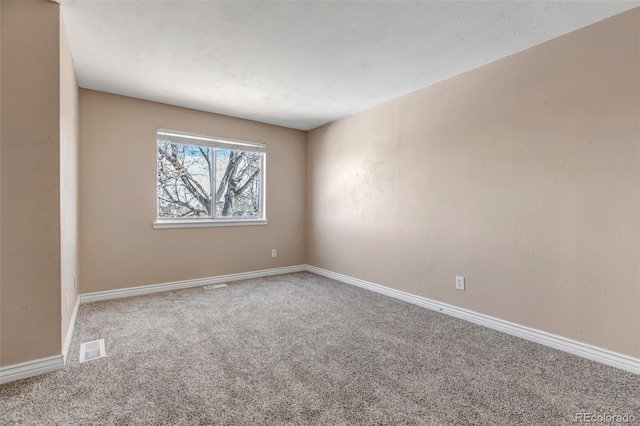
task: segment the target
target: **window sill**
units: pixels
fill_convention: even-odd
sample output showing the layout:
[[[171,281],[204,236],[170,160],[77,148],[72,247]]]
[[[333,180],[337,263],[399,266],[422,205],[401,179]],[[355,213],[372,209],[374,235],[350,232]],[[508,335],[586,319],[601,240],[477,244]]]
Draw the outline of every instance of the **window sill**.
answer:
[[[244,220],[210,220],[203,219],[199,220],[164,220],[153,222],[153,229],[191,228],[218,227],[241,226],[248,226],[267,225],[268,221],[266,219]]]

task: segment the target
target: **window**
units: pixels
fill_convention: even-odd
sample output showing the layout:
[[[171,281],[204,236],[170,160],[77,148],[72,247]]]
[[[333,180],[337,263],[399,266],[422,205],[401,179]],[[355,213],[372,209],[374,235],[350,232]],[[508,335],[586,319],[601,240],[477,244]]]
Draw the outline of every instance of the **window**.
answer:
[[[266,145],[260,143],[237,141],[169,130],[159,129],[157,133],[157,219],[154,228],[177,227],[242,225],[266,224],[264,204],[265,164]]]

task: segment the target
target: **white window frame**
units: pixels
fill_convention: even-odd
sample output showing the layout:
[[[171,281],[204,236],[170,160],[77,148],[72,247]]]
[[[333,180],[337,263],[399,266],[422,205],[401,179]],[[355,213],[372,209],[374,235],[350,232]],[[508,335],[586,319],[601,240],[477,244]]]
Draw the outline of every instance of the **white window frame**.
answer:
[[[262,187],[260,197],[262,218],[250,218],[242,219],[234,217],[196,218],[162,218],[158,216],[159,210],[158,198],[156,193],[156,220],[153,224],[154,229],[214,227],[243,226],[268,225],[268,221],[266,217],[266,145],[262,143],[223,138],[187,132],[158,128],[156,134],[156,156],[158,141],[170,142],[184,145],[201,146],[211,148],[217,148],[255,152],[263,153],[261,167]],[[215,164],[212,171],[210,185],[213,198],[215,192]],[[156,185],[158,177],[158,164],[156,160]],[[213,208],[215,209],[215,199]]]

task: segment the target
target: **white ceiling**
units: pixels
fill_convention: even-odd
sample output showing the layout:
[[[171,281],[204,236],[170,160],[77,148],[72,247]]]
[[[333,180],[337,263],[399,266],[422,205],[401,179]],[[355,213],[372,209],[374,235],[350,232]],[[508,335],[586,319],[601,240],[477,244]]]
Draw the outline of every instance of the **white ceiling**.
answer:
[[[382,2],[334,2],[156,1],[90,1],[60,0],[80,86],[87,88],[299,129],[308,130],[511,54],[637,6],[640,2],[593,1],[535,2],[510,1]]]

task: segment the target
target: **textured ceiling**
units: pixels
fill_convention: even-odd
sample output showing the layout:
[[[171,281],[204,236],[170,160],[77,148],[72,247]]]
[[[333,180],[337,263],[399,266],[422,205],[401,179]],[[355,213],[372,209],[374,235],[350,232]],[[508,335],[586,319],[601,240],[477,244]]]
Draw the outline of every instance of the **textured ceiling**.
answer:
[[[63,17],[66,24],[79,83],[82,87],[305,130],[313,128],[498,59],[637,6],[640,2],[591,1],[539,2],[500,1],[394,2],[332,2],[102,1],[61,0]]]

